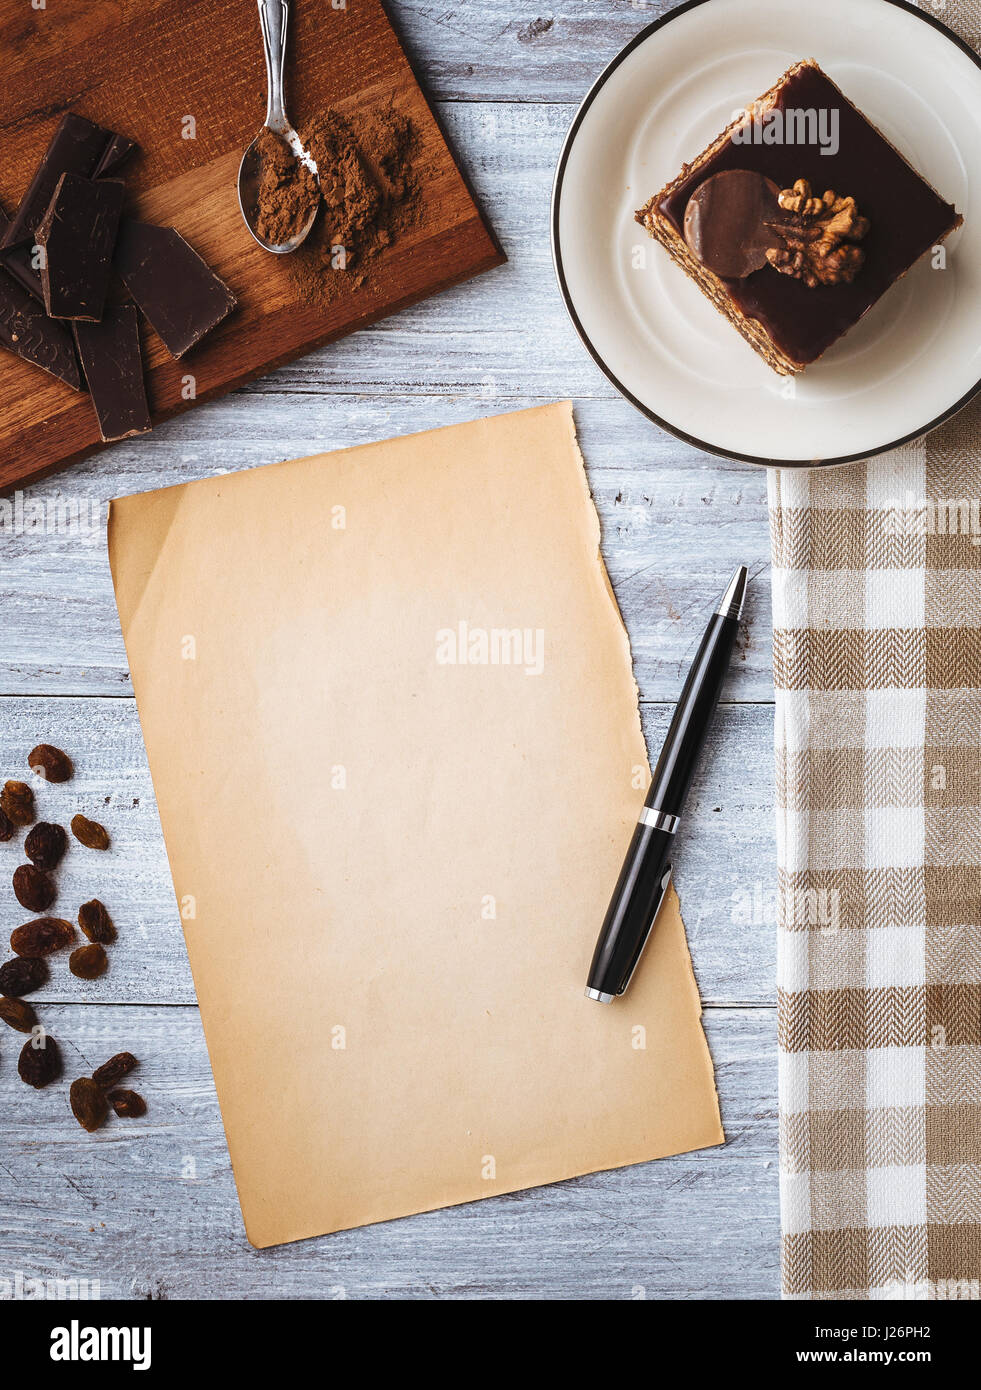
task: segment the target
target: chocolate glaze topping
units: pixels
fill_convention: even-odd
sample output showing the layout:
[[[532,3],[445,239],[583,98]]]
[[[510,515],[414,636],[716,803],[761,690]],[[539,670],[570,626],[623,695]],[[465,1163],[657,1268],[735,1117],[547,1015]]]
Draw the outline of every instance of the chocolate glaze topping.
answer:
[[[766,266],[766,250],[782,245],[771,229],[783,216],[777,200],[780,190],[773,181],[756,172],[744,170],[724,170],[710,177],[698,186],[688,202],[684,218],[684,236],[692,252],[703,265],[723,279],[741,279]]]
[[[812,362],[862,317],[881,295],[948,231],[957,215],[820,70],[806,66],[784,84],[775,103],[781,109],[838,111],[840,144],[836,154],[824,155],[816,144],[734,144],[731,139],[659,204],[659,210],[683,236],[688,201],[708,177],[726,170],[752,170],[786,189],[801,177],[808,180],[818,194],[829,188],[855,197],[872,226],[862,245],[867,259],[853,283],[811,288],[766,266],[741,279],[726,279],[731,297],[744,314],[761,322],[778,348],[797,364]]]

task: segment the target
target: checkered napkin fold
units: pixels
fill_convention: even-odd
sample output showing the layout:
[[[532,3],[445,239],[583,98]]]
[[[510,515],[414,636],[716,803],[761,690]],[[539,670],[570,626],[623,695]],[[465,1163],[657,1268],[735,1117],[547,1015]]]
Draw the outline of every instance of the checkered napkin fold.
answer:
[[[981,438],[981,412],[975,404],[926,440],[854,468],[770,473],[780,910],[778,953],[780,1148],[784,1295],[796,1299],[981,1298]]]
[[[976,403],[924,440],[864,465],[824,471],[770,471],[769,494],[773,572],[779,895],[778,948],[780,1159],[784,1296],[793,1299],[981,1299],[981,407]],[[946,0],[942,18],[981,51],[981,0]]]

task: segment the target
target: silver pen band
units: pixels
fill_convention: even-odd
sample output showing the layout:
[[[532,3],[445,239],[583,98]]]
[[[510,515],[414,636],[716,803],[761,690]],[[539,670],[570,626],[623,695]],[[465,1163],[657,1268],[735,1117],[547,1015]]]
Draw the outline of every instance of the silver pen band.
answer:
[[[680,817],[670,815],[658,809],[644,805],[637,822],[671,834],[675,834],[680,824]]]

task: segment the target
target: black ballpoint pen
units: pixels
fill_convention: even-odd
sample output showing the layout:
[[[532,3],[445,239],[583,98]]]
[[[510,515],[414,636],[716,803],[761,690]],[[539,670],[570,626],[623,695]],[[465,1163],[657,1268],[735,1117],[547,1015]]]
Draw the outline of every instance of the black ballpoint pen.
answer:
[[[607,1004],[626,990],[648,939],[671,877],[671,850],[689,789],[717,706],[738,629],[747,580],[747,567],[739,566],[707,628],[683,688],[596,945],[585,993],[588,998]]]

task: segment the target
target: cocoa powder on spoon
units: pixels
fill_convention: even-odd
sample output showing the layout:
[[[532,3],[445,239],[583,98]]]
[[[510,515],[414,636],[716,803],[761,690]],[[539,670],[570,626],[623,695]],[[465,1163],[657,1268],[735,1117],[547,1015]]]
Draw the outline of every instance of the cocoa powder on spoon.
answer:
[[[322,199],[320,213],[306,241],[283,261],[293,282],[306,303],[326,309],[338,296],[362,285],[370,273],[372,262],[387,248],[395,244],[417,219],[424,173],[418,134],[411,120],[391,105],[379,111],[349,117],[330,107],[311,119],[300,131],[301,142],[318,166]],[[272,241],[286,240],[309,216],[314,179],[286,146],[271,133],[268,163],[263,149],[263,174],[259,195],[259,230]]]
[[[320,196],[316,178],[280,137],[265,126],[257,139],[261,174],[257,202],[257,229],[262,237],[271,244],[281,245],[301,232]]]

